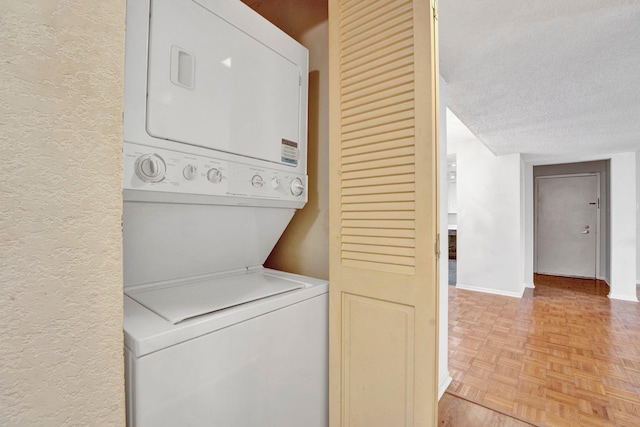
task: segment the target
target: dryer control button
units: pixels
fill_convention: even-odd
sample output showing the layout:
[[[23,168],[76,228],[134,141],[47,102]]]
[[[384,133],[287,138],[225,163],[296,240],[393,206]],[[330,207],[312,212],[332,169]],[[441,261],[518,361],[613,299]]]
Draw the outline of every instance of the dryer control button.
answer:
[[[279,188],[280,184],[280,182],[278,178],[277,177],[273,177],[270,182],[272,188],[275,189]]]
[[[162,157],[156,154],[148,154],[140,157],[136,160],[135,167],[135,173],[143,182],[160,182],[165,178],[166,170],[166,165]]]
[[[252,177],[251,182],[252,186],[256,188],[262,188],[264,184],[264,180],[263,179],[260,175],[257,174]]]
[[[207,178],[210,182],[214,183],[218,183],[221,182],[222,178],[222,173],[219,169],[215,168],[211,168],[207,173]]]
[[[295,178],[291,183],[290,189],[293,196],[301,196],[304,191],[304,186],[302,182],[299,178]]]
[[[197,176],[197,167],[192,164],[188,164],[183,170],[183,175],[186,179],[190,181],[194,180]]]

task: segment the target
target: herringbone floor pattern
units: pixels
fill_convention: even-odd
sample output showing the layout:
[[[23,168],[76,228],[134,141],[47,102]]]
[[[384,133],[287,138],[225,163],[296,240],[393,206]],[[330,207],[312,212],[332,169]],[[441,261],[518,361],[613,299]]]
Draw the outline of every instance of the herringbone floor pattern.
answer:
[[[449,368],[453,381],[449,389],[471,400],[512,413],[539,424],[553,426],[640,426],[640,304],[608,299],[609,288],[603,282],[581,279],[572,279],[536,275],[534,289],[528,289],[522,299],[449,288]]]

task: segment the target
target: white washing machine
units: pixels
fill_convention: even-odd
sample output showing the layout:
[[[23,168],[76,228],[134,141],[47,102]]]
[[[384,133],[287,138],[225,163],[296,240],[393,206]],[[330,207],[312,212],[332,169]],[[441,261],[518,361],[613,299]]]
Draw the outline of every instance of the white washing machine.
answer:
[[[306,204],[307,50],[237,0],[128,0],[127,5],[123,163],[124,321],[128,425],[137,427],[182,426],[319,426],[328,425],[328,282],[264,268],[263,263],[296,211]]]
[[[327,289],[326,282],[266,269],[258,269],[212,277],[193,279],[185,283],[177,282],[158,292],[141,289],[129,290],[125,296],[125,356],[127,395],[127,425],[132,426],[244,426],[248,427],[327,426]],[[289,287],[296,289],[215,312],[190,318],[174,324],[166,317],[189,315],[184,307],[201,307],[209,301],[210,293],[235,294],[234,285],[246,293],[260,292],[262,287],[283,289]]]

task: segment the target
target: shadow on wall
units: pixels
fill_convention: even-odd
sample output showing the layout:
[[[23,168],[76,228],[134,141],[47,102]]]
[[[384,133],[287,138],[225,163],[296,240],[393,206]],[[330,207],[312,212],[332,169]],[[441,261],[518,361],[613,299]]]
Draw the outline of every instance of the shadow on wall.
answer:
[[[314,226],[318,221],[328,234],[328,219],[318,218],[320,214],[318,175],[319,166],[318,162],[319,154],[319,71],[312,71],[309,75],[309,94],[307,171],[308,175],[308,202],[302,210],[297,211],[284,233],[265,262],[265,267],[311,276],[323,279],[328,279],[328,267],[324,273],[321,265],[316,268],[317,260],[313,250],[301,250],[309,245],[318,246],[308,240],[313,240]],[[319,248],[314,248],[328,252],[328,248]]]

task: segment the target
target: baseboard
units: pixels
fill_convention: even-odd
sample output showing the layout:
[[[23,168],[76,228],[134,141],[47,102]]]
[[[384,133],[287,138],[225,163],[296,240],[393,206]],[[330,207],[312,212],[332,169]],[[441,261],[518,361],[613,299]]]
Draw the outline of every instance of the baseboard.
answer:
[[[526,283],[525,282],[524,287],[527,288],[535,289],[535,287],[534,283]]]
[[[469,285],[462,284],[458,282],[455,287],[458,289],[460,289],[473,291],[512,297],[518,298],[522,298],[522,293],[507,291],[499,290],[490,288],[486,288]]]
[[[438,389],[438,400],[441,398],[452,381],[452,377],[446,371],[446,375],[442,378],[440,378]]]
[[[637,296],[633,296],[614,294],[610,294],[607,296],[611,299],[612,299],[635,302],[639,302]]]
[[[631,295],[633,296],[619,294],[615,294],[611,293],[607,296],[611,299],[612,299],[635,302],[639,302],[637,295]],[[605,282],[610,289],[612,288],[607,278],[598,278],[598,280],[601,280]],[[636,293],[637,291],[637,287],[640,286],[640,282],[636,286]]]

